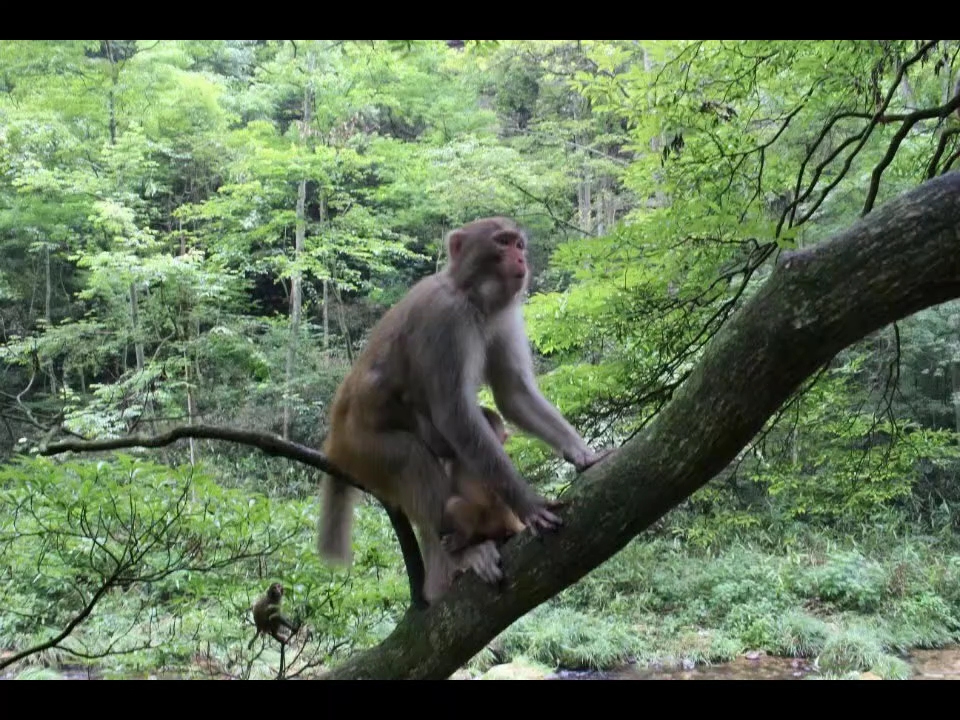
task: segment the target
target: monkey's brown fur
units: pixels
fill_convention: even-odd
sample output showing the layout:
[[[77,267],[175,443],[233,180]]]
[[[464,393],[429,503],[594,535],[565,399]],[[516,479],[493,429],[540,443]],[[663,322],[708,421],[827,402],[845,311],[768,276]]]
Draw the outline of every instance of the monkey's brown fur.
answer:
[[[466,466],[456,458],[455,452],[437,428],[424,415],[417,413],[417,434],[443,463],[454,482],[455,494],[446,502],[441,531],[441,546],[449,553],[456,554],[468,547],[490,539],[499,543],[522,531],[526,527],[501,498],[480,480],[472,476]],[[503,419],[495,410],[485,406],[479,407],[501,445],[505,444],[508,436]]]
[[[507,504],[483,482],[472,475],[462,463],[455,459],[449,462],[449,469],[457,493],[448,500],[445,509],[445,516],[453,530],[442,538],[443,549],[451,553],[457,553],[469,546],[487,540],[501,542],[522,531],[525,526]],[[508,436],[502,417],[490,408],[481,405],[481,410],[502,445],[506,443]]]
[[[480,383],[489,382],[498,409],[510,421],[548,443],[581,471],[600,459],[537,389],[530,350],[523,324],[521,301],[529,276],[526,261],[526,237],[509,219],[488,217],[451,232],[447,239],[449,262],[443,271],[419,281],[375,326],[366,347],[335,394],[324,451],[332,462],[384,501],[402,510],[419,530],[426,572],[424,595],[431,602],[446,589],[457,564],[440,546],[439,532],[456,486],[435,452],[418,433],[418,414],[428,419],[473,478],[506,504],[521,523],[536,532],[556,528],[561,522],[547,503],[520,477],[475,401]],[[328,561],[350,563],[354,488],[328,477],[325,481],[318,547]],[[466,548],[460,561],[489,582],[500,580],[499,554],[492,540]],[[456,528],[470,534],[471,527]]]
[[[286,644],[299,628],[283,615],[281,609],[284,590],[281,583],[272,583],[266,593],[254,603],[252,608],[254,621],[256,626],[256,633],[248,645],[248,649],[252,648],[255,641],[262,634],[268,634],[282,644]],[[285,639],[279,632],[281,627],[288,629],[291,633]]]

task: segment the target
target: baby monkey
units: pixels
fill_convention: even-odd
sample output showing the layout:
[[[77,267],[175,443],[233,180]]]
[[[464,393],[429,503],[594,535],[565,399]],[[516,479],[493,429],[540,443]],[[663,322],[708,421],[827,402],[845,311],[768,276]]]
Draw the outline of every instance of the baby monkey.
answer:
[[[420,414],[418,432],[421,438],[442,461],[453,482],[456,494],[450,497],[445,504],[443,520],[441,527],[441,544],[448,553],[457,553],[469,546],[488,540],[502,541],[521,531],[526,527],[500,496],[478,477],[474,476],[462,462],[456,458],[452,449],[433,424]],[[480,406],[481,411],[502,446],[509,437],[502,417],[490,407]]]
[[[254,621],[256,626],[256,633],[248,646],[248,650],[252,648],[255,641],[262,634],[268,634],[284,646],[299,629],[299,625],[295,625],[282,614],[281,607],[284,590],[281,583],[272,583],[265,594],[252,607]],[[288,629],[291,633],[284,638],[279,632],[281,627]]]

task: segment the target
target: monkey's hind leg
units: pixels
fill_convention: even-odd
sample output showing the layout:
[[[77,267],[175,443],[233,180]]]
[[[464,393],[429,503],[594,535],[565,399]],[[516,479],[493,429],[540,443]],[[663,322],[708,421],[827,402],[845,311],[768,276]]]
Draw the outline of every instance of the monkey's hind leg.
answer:
[[[447,501],[440,530],[441,542],[444,551],[452,555],[456,555],[480,539],[476,535],[476,531],[480,524],[480,510],[478,506],[471,503],[461,496],[453,496]]]
[[[473,570],[481,579],[490,584],[498,583],[504,576],[500,564],[500,555],[496,541],[488,540],[469,546],[460,553],[458,565],[464,571],[468,569]]]
[[[377,443],[378,460],[395,469],[397,478],[393,490],[393,499],[419,530],[420,545],[424,567],[423,596],[429,604],[434,602],[448,589],[458,569],[457,561],[442,549],[439,532],[445,521],[445,509],[454,492],[454,482],[440,461],[416,435],[400,431],[379,434]],[[500,571],[495,567],[499,557],[494,560],[494,568],[489,568],[489,554],[486,554],[487,563],[482,565],[485,579],[494,576]]]
[[[423,595],[427,603],[432,605],[449,589],[459,569],[452,556],[445,552],[441,547],[439,537],[433,529],[420,527],[420,536],[421,546],[425,568],[425,578],[423,588]]]
[[[401,549],[409,584],[410,603],[415,609],[422,610],[428,606],[428,602],[424,595],[423,590],[425,575],[424,565],[418,541],[408,518],[402,511],[388,504],[382,503],[391,521]]]
[[[432,604],[445,594],[458,574],[470,570],[474,571],[487,584],[498,584],[505,576],[500,566],[500,555],[496,542],[491,540],[484,541],[467,547],[460,553],[452,555],[443,549],[438,534],[421,529],[420,535],[426,574],[424,586],[424,595],[428,603]]]

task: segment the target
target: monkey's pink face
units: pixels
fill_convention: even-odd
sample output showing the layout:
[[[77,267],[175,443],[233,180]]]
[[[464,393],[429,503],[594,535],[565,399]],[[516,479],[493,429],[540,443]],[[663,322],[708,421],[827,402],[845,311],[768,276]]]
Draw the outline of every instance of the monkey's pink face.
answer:
[[[506,290],[510,296],[517,295],[524,287],[528,273],[528,267],[526,262],[525,241],[524,235],[509,231],[504,231],[494,235],[493,239],[500,250],[498,269]]]

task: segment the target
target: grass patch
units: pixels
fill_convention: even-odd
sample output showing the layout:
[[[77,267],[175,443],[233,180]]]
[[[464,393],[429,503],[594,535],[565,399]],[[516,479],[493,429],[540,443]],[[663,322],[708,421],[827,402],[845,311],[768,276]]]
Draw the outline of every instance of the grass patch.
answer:
[[[808,658],[818,656],[823,650],[831,633],[829,625],[825,622],[804,612],[791,611],[776,621],[770,650],[777,655]]]
[[[913,670],[909,663],[901,658],[892,655],[886,654],[880,657],[874,665],[870,668],[870,672],[872,672],[886,680],[905,680],[910,678],[913,674]]]
[[[824,647],[818,658],[819,667],[823,672],[841,674],[854,671],[859,672],[868,670],[879,662],[884,653],[882,640],[878,637],[876,632],[865,626],[854,626],[828,637]]]
[[[513,658],[523,655],[531,659],[553,667],[602,670],[612,668],[624,663],[630,655],[634,654],[639,644],[636,635],[630,628],[609,619],[563,607],[547,607],[534,612],[518,621],[502,635],[502,646],[506,657]]]
[[[642,664],[653,665],[668,669],[691,669],[697,665],[709,665],[731,661],[743,652],[744,648],[741,642],[721,631],[700,630],[683,632],[669,637],[661,636],[655,650],[641,655],[638,659]]]
[[[836,611],[853,611],[863,613],[872,613],[877,611],[881,605],[888,587],[888,573],[879,562],[866,558],[858,552],[838,552],[830,555],[825,563],[809,568],[796,588],[801,592],[831,606]]]
[[[956,641],[959,635],[960,623],[957,619],[956,612],[945,599],[935,593],[925,592],[918,595],[896,601],[885,615],[889,620],[893,645],[901,649],[918,648],[938,648]]]
[[[707,553],[658,536],[636,541],[545,607],[518,622],[500,638],[505,658],[524,655],[541,662],[572,669],[611,669],[632,656],[638,663],[680,668],[729,661],[747,650],[760,650],[779,656],[817,659],[821,674],[827,677],[852,677],[866,671],[888,678],[910,677],[910,665],[895,654],[913,647],[939,647],[960,640],[960,558],[928,538],[913,540],[908,537],[892,547],[881,543],[814,539],[808,547],[758,549],[742,542],[721,552]]]

